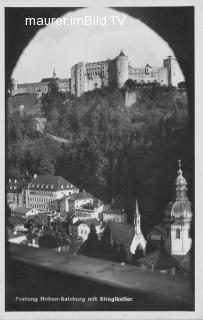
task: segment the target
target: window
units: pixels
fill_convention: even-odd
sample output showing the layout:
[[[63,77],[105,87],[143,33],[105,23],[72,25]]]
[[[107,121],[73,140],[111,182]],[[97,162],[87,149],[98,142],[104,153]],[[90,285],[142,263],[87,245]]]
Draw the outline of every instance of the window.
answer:
[[[180,239],[180,229],[176,229],[176,238],[179,239]]]

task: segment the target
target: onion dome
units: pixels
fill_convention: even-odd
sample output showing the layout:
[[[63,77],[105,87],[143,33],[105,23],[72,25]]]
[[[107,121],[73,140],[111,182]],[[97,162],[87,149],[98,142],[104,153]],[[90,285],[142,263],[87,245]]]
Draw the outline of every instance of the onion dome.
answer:
[[[176,196],[175,201],[173,201],[169,202],[164,211],[165,220],[172,219],[173,221],[177,219],[178,220],[183,220],[184,222],[189,221],[187,222],[191,221],[192,217],[192,207],[191,203],[188,199],[187,194],[187,184],[186,180],[183,176],[183,172],[181,169],[181,160],[179,160],[179,166],[178,175],[176,179],[175,178],[176,192]]]

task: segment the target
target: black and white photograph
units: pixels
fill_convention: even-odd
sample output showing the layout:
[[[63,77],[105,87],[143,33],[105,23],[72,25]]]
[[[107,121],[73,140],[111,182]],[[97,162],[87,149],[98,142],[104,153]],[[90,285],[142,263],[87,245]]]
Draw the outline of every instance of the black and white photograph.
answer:
[[[19,313],[37,315],[33,312],[50,312],[64,312],[71,320],[70,311],[81,316],[91,312],[102,316],[102,312],[118,312],[116,319],[120,319],[130,312],[134,315],[131,319],[138,319],[137,313],[163,312],[168,320],[177,314],[185,313],[184,319],[192,319],[198,297],[196,293],[197,242],[196,217],[202,212],[196,212],[195,156],[195,114],[198,103],[195,97],[195,34],[195,6],[179,1],[181,6],[169,5],[150,6],[150,1],[132,5],[95,5],[85,6],[80,4],[59,6],[46,3],[18,6],[16,1],[4,6],[5,79],[5,142],[5,215],[4,225],[5,253],[4,257],[5,277],[4,311],[7,316]]]

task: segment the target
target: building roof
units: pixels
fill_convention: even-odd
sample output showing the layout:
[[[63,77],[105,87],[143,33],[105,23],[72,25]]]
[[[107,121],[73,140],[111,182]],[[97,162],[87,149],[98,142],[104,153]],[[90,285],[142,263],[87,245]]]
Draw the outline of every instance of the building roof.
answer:
[[[183,271],[190,273],[192,269],[191,253],[191,250],[188,251],[188,252],[181,261],[179,265],[179,268]]]
[[[43,78],[41,81],[41,83],[44,83],[49,84],[53,79],[53,77],[48,77],[50,78]],[[56,79],[58,79],[57,77]]]
[[[94,218],[93,219],[89,219],[84,221],[80,220],[74,223],[73,225],[75,226],[79,226],[81,224],[85,224],[89,227],[91,227],[92,223],[93,225],[94,223],[95,227],[101,225],[101,221],[97,220],[99,219]]]
[[[121,211],[123,210],[118,209],[114,209],[108,208],[110,209],[105,209],[103,210],[103,214],[107,214],[112,215],[112,214],[117,215],[125,215],[125,212]]]
[[[150,268],[152,268],[152,264],[154,269],[163,270],[167,270],[177,266],[179,262],[173,257],[165,247],[163,247],[159,249],[155,251],[154,251],[148,255],[139,259],[138,260],[139,263],[144,265]]]
[[[63,79],[59,79],[59,83],[68,83],[68,85],[71,79],[69,78],[61,78]]]
[[[29,83],[24,83],[18,84],[18,88],[32,87],[30,86],[34,87],[43,85],[42,84],[41,82],[43,81],[39,82]],[[46,82],[45,84],[47,84]]]
[[[159,235],[163,236],[161,235],[166,235],[166,228],[162,225],[164,224],[157,224],[159,225],[155,225],[151,231],[150,231],[148,235]]]
[[[91,194],[85,191],[81,192],[72,194],[69,198],[71,200],[77,200],[90,199],[94,199],[94,196]]]
[[[23,233],[18,232],[17,234],[12,234],[14,233],[10,234],[9,233],[9,237],[8,241],[12,239],[18,238],[22,238],[26,239],[26,235]]]
[[[29,208],[25,207],[17,207],[11,210],[13,211],[11,212],[21,214],[25,214],[30,211],[34,209],[30,207]]]
[[[113,243],[114,242],[118,244],[122,244],[127,247],[130,247],[131,244],[135,234],[134,226],[130,224],[114,222],[115,221],[109,221],[107,224],[109,227],[111,231]]]
[[[190,201],[188,200],[181,201],[177,200],[178,201],[173,201],[169,202],[164,211],[164,215],[167,217],[168,217],[181,218],[179,217],[187,218],[191,219],[192,217],[192,206]]]
[[[60,176],[50,175],[40,175],[35,178],[29,183],[29,188],[32,189],[37,190],[41,189],[40,190],[54,191],[63,190],[76,189],[76,187],[66,180]]]
[[[11,226],[19,225],[23,225],[24,227],[24,220],[22,218],[18,217],[17,217],[12,216],[8,218],[9,224],[13,225]]]

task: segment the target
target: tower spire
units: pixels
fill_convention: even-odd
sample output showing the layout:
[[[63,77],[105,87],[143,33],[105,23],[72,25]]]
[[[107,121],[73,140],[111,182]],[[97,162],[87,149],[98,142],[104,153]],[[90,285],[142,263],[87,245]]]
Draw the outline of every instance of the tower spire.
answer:
[[[176,200],[187,200],[187,184],[186,180],[183,176],[183,172],[181,168],[181,160],[178,160],[178,169],[179,167],[177,174],[178,172],[178,175],[176,179]]]
[[[57,78],[56,77],[55,66],[54,68],[53,75],[53,79]]]
[[[134,221],[135,231],[139,234],[141,232],[140,223],[140,215],[138,206],[138,202],[136,198],[135,210],[134,215]]]

